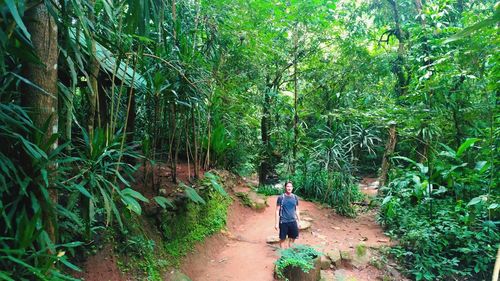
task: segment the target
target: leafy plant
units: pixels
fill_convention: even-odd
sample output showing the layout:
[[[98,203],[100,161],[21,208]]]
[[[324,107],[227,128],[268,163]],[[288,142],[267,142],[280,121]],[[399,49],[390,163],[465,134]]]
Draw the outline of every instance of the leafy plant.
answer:
[[[271,185],[261,185],[257,188],[257,192],[263,194],[267,196],[278,195],[285,193],[283,187],[278,187]]]
[[[312,247],[305,245],[300,244],[296,244],[291,247],[280,251],[280,258],[275,262],[276,266],[276,271],[279,278],[285,278],[284,271],[289,267],[296,267],[307,273],[310,270],[314,268],[314,261],[322,254]]]
[[[498,233],[498,212],[491,212],[496,209],[494,203],[499,197],[498,191],[488,189],[484,185],[489,176],[487,172],[490,166],[484,161],[474,158],[483,156],[483,148],[473,150],[473,144],[479,142],[479,139],[467,139],[455,150],[443,144],[444,149],[430,164],[431,168],[404,157],[393,157],[412,164],[405,170],[398,170],[397,175],[391,182],[381,206],[379,220],[388,228],[388,232],[399,239],[400,243],[389,252],[405,265],[409,274],[418,280],[431,280],[451,278],[488,278],[489,270],[493,264],[500,235]]]

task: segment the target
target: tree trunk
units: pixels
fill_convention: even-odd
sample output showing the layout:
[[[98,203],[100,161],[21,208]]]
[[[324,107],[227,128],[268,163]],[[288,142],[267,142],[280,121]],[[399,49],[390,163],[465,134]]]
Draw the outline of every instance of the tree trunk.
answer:
[[[298,41],[298,27],[296,22],[295,26],[294,45],[294,116],[293,123],[294,133],[293,152],[293,156],[292,173],[294,172],[295,168],[295,164],[297,151],[298,135],[299,131],[298,130],[298,97],[297,64]]]
[[[396,123],[391,123],[389,129],[388,135],[388,139],[386,144],[386,148],[383,156],[381,168],[381,171],[379,179],[379,187],[381,187],[385,185],[387,180],[387,176],[390,165],[389,157],[393,154],[397,140],[396,127]]]
[[[194,166],[194,176],[195,178],[199,178],[199,162],[198,151],[197,132],[197,128],[195,116],[195,112],[194,105],[191,109],[192,133],[193,135],[194,157],[193,158]]]
[[[127,117],[127,126],[126,131],[127,137],[126,139],[128,144],[134,141],[135,128],[136,114],[137,116],[136,109],[136,104],[135,91],[132,87],[129,93],[130,97],[128,98],[130,99],[129,110]],[[133,158],[127,157],[126,160],[127,163],[133,164]]]
[[[259,184],[261,185],[266,183],[270,168],[269,166],[270,156],[270,130],[269,126],[270,110],[269,111],[270,105],[270,98],[269,94],[270,88],[266,88],[264,95],[264,100],[262,109],[261,126],[261,136],[263,147],[261,155],[261,159],[259,173]]]
[[[47,129],[42,138],[43,143],[47,143],[52,138],[53,134],[58,133],[58,116],[57,112],[58,104],[57,77],[58,47],[57,43],[58,35],[58,30],[55,20],[50,14],[46,4],[42,2],[28,10],[26,14],[26,25],[30,34],[33,47],[35,53],[43,64],[27,63],[24,70],[25,77],[44,91],[26,84],[24,87],[24,92],[21,99],[21,103],[30,110],[30,115],[36,128],[42,128],[47,125]],[[34,189],[39,201],[42,205],[43,226],[49,237],[55,244],[56,240],[56,227],[55,206],[57,202],[57,191],[52,185],[52,180],[57,168],[56,163],[49,163],[48,168],[50,176],[49,179],[49,201],[44,200],[39,188]],[[57,148],[57,139],[47,149],[49,152]],[[47,2],[47,5],[57,4],[57,0],[52,2]],[[28,167],[31,167],[31,161],[24,164]]]
[[[394,32],[395,37],[397,38],[399,43],[398,48],[398,55],[396,60],[393,66],[393,71],[397,78],[397,82],[395,88],[396,96],[399,97],[406,95],[407,87],[409,81],[406,77],[404,70],[405,54],[404,43],[405,45],[405,36],[401,28],[399,11],[396,0],[388,0],[389,3],[393,12],[393,17],[395,25]]]
[[[88,102],[89,106],[88,119],[88,128],[91,141],[92,140],[93,133],[95,126],[95,116],[97,111],[98,103],[99,90],[98,85],[98,77],[100,68],[96,52],[96,42],[92,32],[91,34],[88,34],[91,44],[91,48],[89,56],[89,85]],[[89,4],[88,17],[91,24],[95,25],[95,13],[94,8],[95,4],[95,0],[91,0]],[[99,117],[99,126],[101,121]]]

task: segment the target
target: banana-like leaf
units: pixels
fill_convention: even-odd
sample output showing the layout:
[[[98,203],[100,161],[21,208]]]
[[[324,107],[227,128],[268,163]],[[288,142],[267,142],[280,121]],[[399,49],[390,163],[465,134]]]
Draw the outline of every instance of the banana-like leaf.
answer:
[[[121,80],[125,82],[128,86],[136,88],[138,90],[145,91],[147,88],[146,81],[142,75],[136,71],[131,67],[121,61],[118,63],[115,57],[111,51],[98,42],[96,42],[96,56],[99,63],[104,70],[111,74],[115,72],[116,77]],[[77,33],[75,29],[70,29],[69,33],[71,40],[75,43],[79,44],[85,52],[89,55],[88,49],[84,47],[88,45],[87,44],[84,34],[80,33],[77,41]]]

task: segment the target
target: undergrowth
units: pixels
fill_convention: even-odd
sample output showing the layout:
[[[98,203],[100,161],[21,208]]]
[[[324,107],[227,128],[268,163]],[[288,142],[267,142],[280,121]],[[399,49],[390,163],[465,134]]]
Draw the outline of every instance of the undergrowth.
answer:
[[[285,272],[288,267],[296,267],[300,268],[304,272],[308,272],[314,268],[314,260],[322,254],[317,250],[307,245],[300,244],[296,244],[289,248],[285,249],[280,252],[280,258],[275,262],[276,266],[277,272],[278,277],[283,279],[288,280],[285,276]]]
[[[430,167],[407,158],[401,157],[396,158],[412,163],[410,167],[396,170],[389,187],[384,190],[387,194],[382,203],[379,220],[386,227],[388,234],[400,240],[398,245],[389,251],[406,269],[406,273],[417,280],[484,280],[491,279],[491,271],[500,242],[498,223],[500,217],[498,201],[499,197],[498,189],[490,188],[498,185],[498,178],[493,176],[490,154],[489,149],[476,149],[469,154],[465,153],[478,139],[465,141],[456,151],[444,145],[445,151],[440,152],[436,158],[432,160]]]
[[[184,257],[192,249],[196,242],[202,241],[206,237],[219,231],[225,227],[227,216],[227,209],[231,202],[230,197],[222,195],[220,192],[210,191],[204,195],[206,204],[202,204],[193,202],[188,202],[175,216],[169,215],[165,215],[162,221],[161,229],[166,240],[164,247],[168,257],[168,266],[178,266],[182,257]]]

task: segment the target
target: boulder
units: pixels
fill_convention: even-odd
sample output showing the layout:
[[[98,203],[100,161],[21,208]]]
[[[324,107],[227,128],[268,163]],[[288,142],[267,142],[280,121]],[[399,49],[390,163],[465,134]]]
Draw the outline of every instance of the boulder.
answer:
[[[330,270],[321,270],[320,275],[320,281],[334,281],[335,279],[333,272]]]
[[[343,262],[351,263],[353,259],[351,252],[347,251],[342,251],[341,249],[340,254],[341,258]]]
[[[298,267],[293,266],[289,266],[285,268],[283,273],[286,279],[281,279],[278,280],[284,280],[289,279],[287,280],[300,281],[316,281],[320,280],[321,268],[320,257],[317,257],[314,261],[314,268],[310,270],[307,272],[302,271],[302,269]]]
[[[337,250],[331,250],[325,253],[325,254],[330,260],[333,265],[338,268],[339,266],[340,268],[342,260],[341,257],[340,252]]]
[[[255,193],[257,192],[251,191],[247,193],[248,195],[248,199],[249,199],[251,203],[251,207],[254,209],[259,210],[266,208],[268,206],[267,203],[265,196]]]
[[[308,221],[302,221],[301,220],[299,229],[301,230],[305,230],[310,228],[311,227],[311,223]]]
[[[326,256],[324,255],[320,257],[320,259],[321,269],[324,270],[329,269],[331,264],[331,260]]]
[[[266,243],[271,244],[279,243],[279,241],[280,241],[278,236],[274,235],[270,236],[268,236],[266,240]]]

